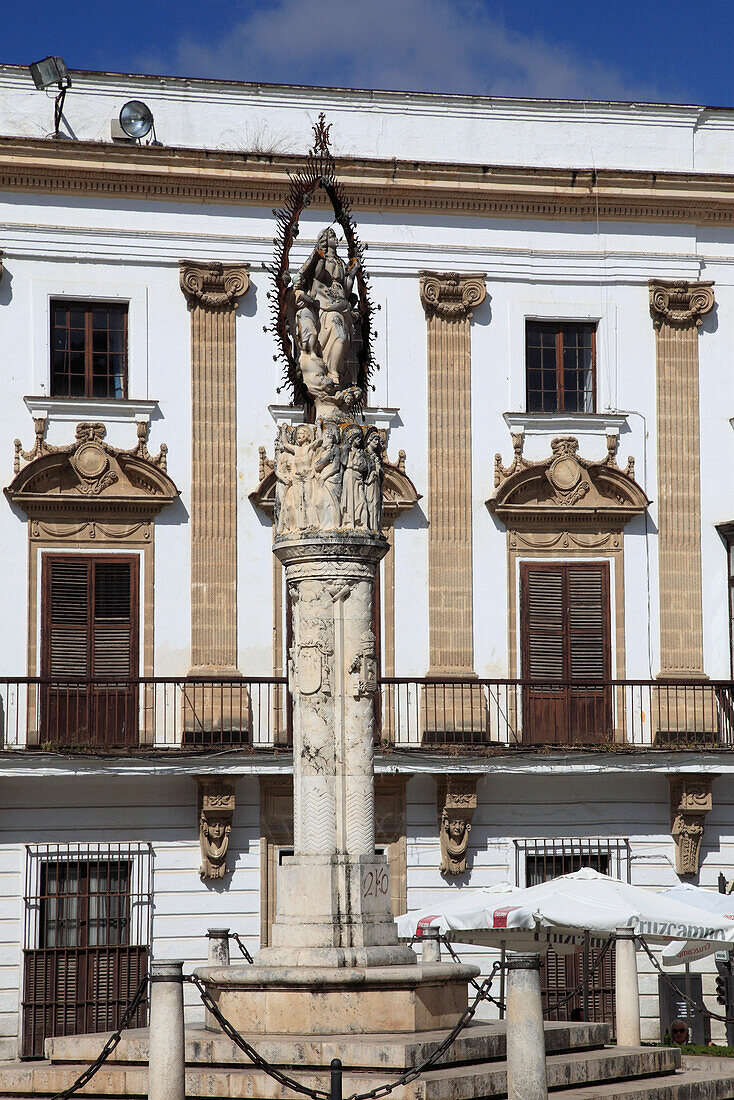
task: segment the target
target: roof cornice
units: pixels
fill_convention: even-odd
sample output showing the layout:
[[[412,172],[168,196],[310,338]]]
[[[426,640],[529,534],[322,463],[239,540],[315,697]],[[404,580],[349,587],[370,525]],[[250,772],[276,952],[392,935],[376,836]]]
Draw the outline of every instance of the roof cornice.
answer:
[[[338,172],[355,208],[511,218],[563,218],[571,220],[605,220],[680,221],[692,223],[728,223],[734,221],[734,175],[610,170],[475,166],[461,164],[349,158],[337,160]],[[155,147],[123,147],[97,142],[63,142],[6,137],[0,139],[0,190],[25,192],[110,195],[120,198],[273,206],[284,202],[291,173],[303,167],[303,157]]]

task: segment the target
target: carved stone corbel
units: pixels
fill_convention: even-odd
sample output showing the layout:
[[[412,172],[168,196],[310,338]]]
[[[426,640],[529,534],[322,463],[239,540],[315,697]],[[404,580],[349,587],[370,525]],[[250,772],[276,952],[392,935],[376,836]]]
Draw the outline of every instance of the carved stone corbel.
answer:
[[[441,873],[450,876],[460,875],[467,870],[467,856],[469,836],[473,815],[477,805],[477,783],[481,776],[477,774],[451,775],[437,777],[437,806],[440,835],[441,858],[440,869]]]
[[[215,880],[223,878],[231,868],[227,864],[227,853],[235,806],[235,783],[218,779],[214,780],[199,778],[197,782],[199,790],[199,838],[202,861],[199,872],[201,880]]]
[[[710,774],[676,774],[668,776],[670,788],[671,833],[676,846],[676,872],[680,875],[697,875],[699,868],[701,847],[704,831],[705,816],[712,808],[712,797],[711,786],[714,776]]]

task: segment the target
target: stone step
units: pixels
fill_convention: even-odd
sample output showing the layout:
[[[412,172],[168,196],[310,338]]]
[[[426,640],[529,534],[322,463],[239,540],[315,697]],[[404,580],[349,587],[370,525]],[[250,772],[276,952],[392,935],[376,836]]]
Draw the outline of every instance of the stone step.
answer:
[[[403,1034],[317,1037],[305,1036],[247,1036],[259,1054],[273,1065],[327,1067],[333,1058],[339,1058],[346,1067],[365,1069],[403,1070],[422,1063],[445,1038],[446,1031]],[[441,1061],[456,1063],[503,1060],[506,1053],[506,1024],[499,1022],[486,1022],[481,1024],[470,1024],[459,1036]],[[189,1065],[206,1064],[223,1066],[249,1064],[249,1059],[237,1046],[219,1032],[186,1028],[186,1060]],[[548,1023],[545,1028],[547,1053],[602,1048],[609,1041],[609,1025],[594,1023]],[[50,1038],[46,1044],[48,1058],[53,1064],[93,1062],[104,1045],[106,1033]],[[107,1063],[148,1064],[148,1029],[127,1030]]]
[[[590,1088],[574,1088],[552,1093],[553,1100],[732,1100],[734,1096],[734,1072],[728,1076],[716,1070],[697,1069],[684,1069],[674,1075],[640,1081],[616,1082],[597,1084]]]
[[[579,1086],[591,1097],[611,1078],[623,1077],[629,1082],[609,1095],[627,1096],[633,1085],[632,1078],[665,1075],[664,1079],[676,1083],[677,1077],[671,1076],[681,1060],[677,1048],[619,1048],[549,1056],[548,1076],[550,1089],[574,1087],[571,1095],[577,1096]],[[470,1100],[474,1097],[497,1098],[506,1095],[506,1066],[502,1063],[447,1066],[429,1071],[419,1079],[395,1090],[393,1100]],[[186,1094],[188,1098],[248,1098],[252,1100],[275,1100],[284,1096],[281,1086],[262,1071],[237,1067],[195,1066],[186,1069]],[[68,1088],[83,1069],[83,1065],[54,1065],[46,1063],[18,1063],[0,1068],[0,1095],[7,1097],[48,1097]],[[142,1097],[147,1095],[148,1073],[145,1065],[118,1066],[104,1067],[78,1094],[87,1097]],[[345,1095],[367,1091],[396,1075],[377,1071],[351,1072],[344,1074],[343,1089]],[[328,1073],[302,1069],[292,1072],[297,1080],[312,1087],[328,1089]],[[726,1096],[725,1091],[711,1096]]]

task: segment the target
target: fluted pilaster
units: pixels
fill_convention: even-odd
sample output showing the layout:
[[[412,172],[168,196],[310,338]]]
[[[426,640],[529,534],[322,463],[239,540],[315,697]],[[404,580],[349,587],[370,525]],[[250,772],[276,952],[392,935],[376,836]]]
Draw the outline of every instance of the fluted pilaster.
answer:
[[[250,283],[246,264],[231,265],[181,262],[180,285],[188,300],[191,317],[192,441],[191,544],[192,556],[191,605],[191,660],[194,671],[233,671],[237,665],[236,611],[237,590],[236,516],[237,496],[236,435],[236,358],[235,313],[239,300],[247,293]]]
[[[713,283],[662,282],[650,281],[650,307],[656,332],[658,509],[659,541],[660,647],[660,674],[664,677],[699,677],[704,675],[701,552],[699,370],[698,338],[701,318],[714,307]]]
[[[428,393],[429,635],[429,673],[467,674],[473,672],[472,506],[471,489],[471,361],[470,324],[473,308],[485,301],[485,275],[421,272],[420,293],[427,319]]]

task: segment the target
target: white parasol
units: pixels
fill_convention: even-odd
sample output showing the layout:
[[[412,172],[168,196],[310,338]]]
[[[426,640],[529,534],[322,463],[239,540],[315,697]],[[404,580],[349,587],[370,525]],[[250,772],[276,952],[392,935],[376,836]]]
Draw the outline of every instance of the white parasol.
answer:
[[[706,912],[734,921],[734,897],[711,890],[689,884],[680,883],[674,887],[661,891],[662,896],[680,903],[695,907]],[[693,962],[718,950],[728,950],[728,946],[703,940],[690,940],[685,942],[673,941],[664,948],[661,954],[662,962],[669,967]]]
[[[426,927],[437,927],[452,940],[522,951],[539,951],[549,944],[558,952],[570,951],[589,936],[594,940],[604,940],[621,927],[629,928],[649,942],[657,944],[707,942],[706,954],[734,946],[734,920],[651,890],[631,885],[586,868],[525,889],[514,888],[506,883],[487,889],[464,891],[447,902],[442,899],[436,904],[398,917],[399,935],[406,938],[421,934]]]

